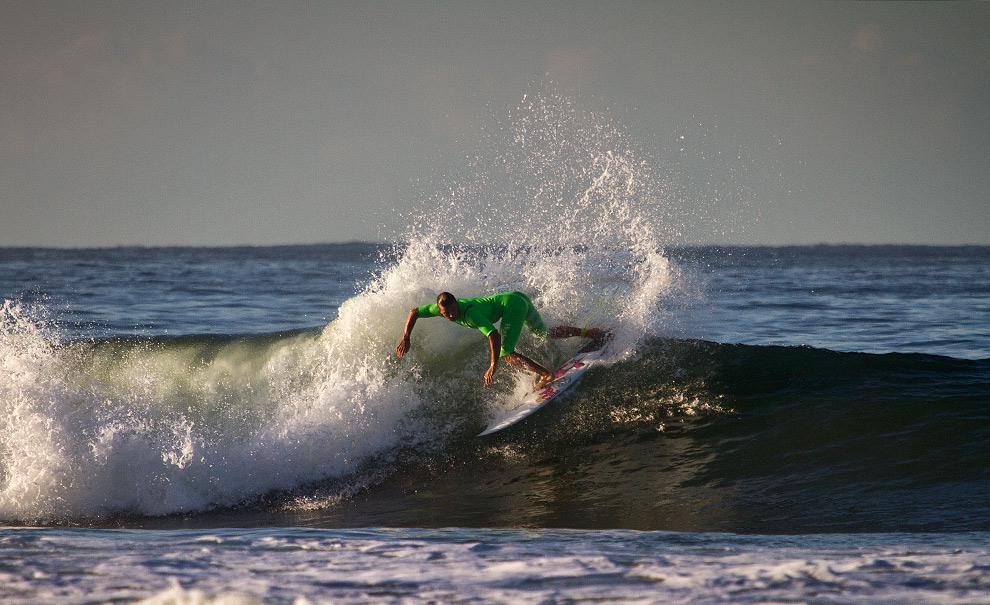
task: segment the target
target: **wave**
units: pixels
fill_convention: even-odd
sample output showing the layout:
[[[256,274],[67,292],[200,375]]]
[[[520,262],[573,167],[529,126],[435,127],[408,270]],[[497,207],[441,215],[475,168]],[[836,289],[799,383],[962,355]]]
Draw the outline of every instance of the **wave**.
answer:
[[[378,375],[362,363],[329,364],[369,335],[347,327],[349,310],[325,328],[276,334],[102,339],[58,345],[20,309],[7,307],[3,344],[2,433],[0,512],[5,523],[97,523],[113,519],[247,508],[315,516],[331,524],[526,526],[753,531],[946,528],[986,529],[990,458],[990,362],[924,355],[841,353],[804,347],[747,346],[651,337],[587,375],[573,394],[512,428],[488,438],[474,437],[492,410],[526,384],[523,376],[505,371],[491,389],[481,385],[486,352],[463,333],[439,322],[423,339],[414,368],[383,351]],[[551,343],[525,342],[534,353],[562,359],[582,343],[573,339]],[[391,349],[393,339],[379,337],[377,347]]]

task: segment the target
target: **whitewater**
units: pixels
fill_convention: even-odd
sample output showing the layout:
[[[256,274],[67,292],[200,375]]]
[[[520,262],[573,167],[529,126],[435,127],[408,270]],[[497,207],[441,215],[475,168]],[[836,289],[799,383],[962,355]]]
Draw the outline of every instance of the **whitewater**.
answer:
[[[9,602],[176,601],[319,602],[635,600],[652,601],[972,602],[986,599],[990,508],[990,248],[905,246],[697,247],[679,245],[675,182],[631,147],[621,130],[558,99],[528,98],[461,173],[449,176],[393,243],[227,248],[0,249],[0,599]],[[492,413],[530,387],[533,379],[503,366],[493,386],[483,386],[488,349],[479,334],[441,320],[421,321],[408,357],[394,356],[406,313],[445,289],[467,297],[511,288],[529,292],[547,324],[595,325],[616,334],[605,365],[590,372],[570,396],[491,439],[475,437]],[[551,366],[584,345],[581,339],[544,341],[524,334],[519,349]]]

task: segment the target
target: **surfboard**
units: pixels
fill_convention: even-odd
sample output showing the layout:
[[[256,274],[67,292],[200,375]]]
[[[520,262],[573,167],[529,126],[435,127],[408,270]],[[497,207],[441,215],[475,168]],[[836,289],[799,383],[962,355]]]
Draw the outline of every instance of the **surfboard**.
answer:
[[[588,344],[555,371],[553,380],[545,387],[526,396],[514,406],[504,410],[491,420],[486,429],[477,436],[484,436],[500,431],[521,421],[558,397],[577,383],[581,376],[598,362],[607,344],[611,339],[611,335],[606,335]]]

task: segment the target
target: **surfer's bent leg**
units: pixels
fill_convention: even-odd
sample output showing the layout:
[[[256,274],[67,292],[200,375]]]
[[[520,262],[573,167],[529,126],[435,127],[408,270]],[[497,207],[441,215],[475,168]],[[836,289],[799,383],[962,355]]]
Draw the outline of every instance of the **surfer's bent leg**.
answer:
[[[527,313],[524,323],[531,333],[539,337],[562,338],[578,337],[591,339],[597,341],[608,334],[599,328],[581,328],[563,325],[548,329],[544,323],[539,313],[528,297],[523,292],[513,292],[520,298],[524,299],[527,305]]]
[[[523,354],[514,351],[517,342],[524,324],[533,331],[533,315],[538,325],[542,327],[542,322],[528,297],[521,293],[516,292],[507,302],[505,311],[502,318],[500,327],[501,337],[500,357],[514,367],[535,373],[539,376],[536,387],[538,389],[553,380],[553,373]]]
[[[547,337],[548,331],[539,313],[529,298],[524,293],[519,293],[522,298],[527,302],[528,310],[525,320],[525,324],[531,333],[540,337]]]
[[[608,336],[610,333],[599,328],[580,328],[572,326],[562,325],[550,329],[548,333],[550,338],[568,338],[575,337],[588,338],[597,341]]]
[[[531,303],[527,297],[521,293],[515,292],[506,302],[506,308],[501,320],[500,331],[502,340],[500,356],[504,357],[514,352],[515,346],[532,307]]]

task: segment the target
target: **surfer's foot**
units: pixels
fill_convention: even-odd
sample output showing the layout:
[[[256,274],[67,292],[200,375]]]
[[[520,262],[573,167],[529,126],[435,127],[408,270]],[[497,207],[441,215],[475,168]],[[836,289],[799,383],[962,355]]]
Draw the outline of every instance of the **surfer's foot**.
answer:
[[[537,381],[534,387],[534,392],[543,389],[553,381],[554,377],[553,373],[548,373],[548,374],[541,376]]]

